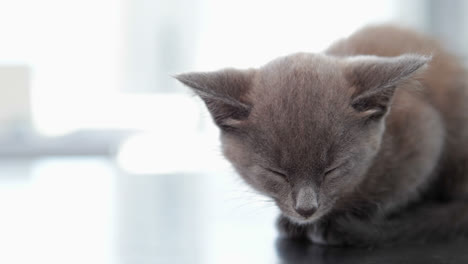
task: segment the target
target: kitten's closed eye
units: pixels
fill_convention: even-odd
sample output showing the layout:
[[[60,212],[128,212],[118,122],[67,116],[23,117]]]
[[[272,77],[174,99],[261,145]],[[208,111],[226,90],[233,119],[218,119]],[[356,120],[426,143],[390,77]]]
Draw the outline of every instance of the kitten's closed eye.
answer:
[[[288,176],[287,175],[284,171],[280,171],[280,170],[267,167],[264,167],[264,169],[270,172],[275,175],[280,177],[287,182],[289,182]]]
[[[326,176],[333,172],[337,170],[340,166],[337,166],[333,167],[329,169],[327,169],[324,173],[325,177]]]
[[[348,161],[344,161],[344,162],[337,163],[329,167],[329,168],[325,170],[324,175],[325,177],[329,176],[333,176],[337,172],[348,164]]]

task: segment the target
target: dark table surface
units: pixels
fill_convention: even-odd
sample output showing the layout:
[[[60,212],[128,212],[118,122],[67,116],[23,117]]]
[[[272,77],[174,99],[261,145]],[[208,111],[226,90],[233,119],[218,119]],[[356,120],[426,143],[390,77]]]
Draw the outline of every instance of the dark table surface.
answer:
[[[358,249],[354,248],[347,248],[327,247],[312,245],[303,241],[298,241],[283,239],[279,239],[276,244],[279,255],[283,264],[300,264],[304,263],[329,264],[375,264],[379,263],[410,264],[418,264],[435,263],[439,264],[468,263],[468,242],[457,241],[434,244],[418,245],[402,245],[389,248]]]
[[[226,166],[217,166],[215,170],[198,172],[157,175],[138,175],[121,171],[111,159],[78,157],[23,160],[0,160],[0,263],[127,263],[131,264],[148,263],[201,263],[205,264],[272,263],[294,264],[298,263],[325,263],[330,264],[365,263],[468,263],[468,242],[454,242],[424,245],[411,245],[377,249],[362,249],[321,247],[304,242],[278,239],[274,224],[278,212],[274,205],[264,198],[255,194]]]

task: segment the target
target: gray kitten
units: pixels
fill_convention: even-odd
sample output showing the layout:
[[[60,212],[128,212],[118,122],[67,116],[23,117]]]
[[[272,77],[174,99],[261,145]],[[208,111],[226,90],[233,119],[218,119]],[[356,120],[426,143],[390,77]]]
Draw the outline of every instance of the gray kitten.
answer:
[[[371,245],[407,241],[441,239],[468,234],[468,203],[464,203],[468,193],[468,93],[465,72],[459,63],[433,40],[412,31],[389,26],[377,26],[363,29],[344,39],[337,42],[324,52],[318,54],[298,53],[276,59],[260,68],[244,70],[226,69],[214,72],[180,74],[177,79],[194,90],[205,102],[216,124],[220,127],[224,155],[248,184],[276,202],[282,213],[278,223],[282,234],[291,237],[305,237],[316,243],[331,245]]]

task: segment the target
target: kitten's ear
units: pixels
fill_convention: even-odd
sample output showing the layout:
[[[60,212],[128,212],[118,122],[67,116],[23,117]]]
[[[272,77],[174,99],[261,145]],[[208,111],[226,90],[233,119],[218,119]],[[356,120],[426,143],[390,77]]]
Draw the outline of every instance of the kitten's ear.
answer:
[[[387,111],[396,87],[400,84],[414,75],[417,71],[422,69],[432,58],[427,56],[412,54],[405,54],[397,57],[358,56],[350,59],[345,72],[347,78],[356,90],[352,97],[352,101],[351,105],[357,110],[367,116],[374,118],[382,117]]]
[[[196,94],[204,101],[216,124],[223,129],[228,130],[234,127],[242,120],[247,118],[251,110],[251,106],[247,100],[246,95],[250,88],[254,72],[253,70],[246,70],[227,69],[213,72],[189,73],[182,74],[175,76],[176,79],[193,89]]]

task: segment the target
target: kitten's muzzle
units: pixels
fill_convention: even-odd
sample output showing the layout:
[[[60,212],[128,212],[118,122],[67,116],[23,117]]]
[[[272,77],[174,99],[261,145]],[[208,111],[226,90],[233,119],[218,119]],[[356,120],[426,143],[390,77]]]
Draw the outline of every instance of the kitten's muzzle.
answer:
[[[308,186],[307,186],[300,188],[298,192],[294,196],[294,208],[297,213],[302,216],[306,218],[307,218],[313,215],[317,210],[318,205],[316,197],[316,194],[312,188]]]

